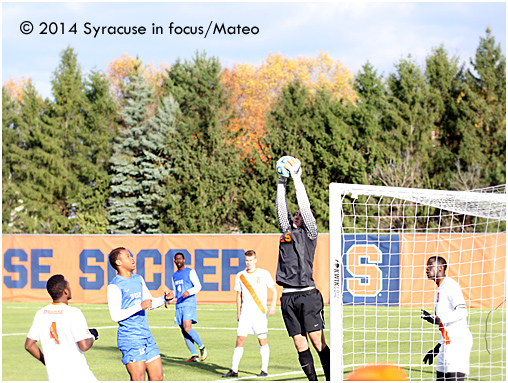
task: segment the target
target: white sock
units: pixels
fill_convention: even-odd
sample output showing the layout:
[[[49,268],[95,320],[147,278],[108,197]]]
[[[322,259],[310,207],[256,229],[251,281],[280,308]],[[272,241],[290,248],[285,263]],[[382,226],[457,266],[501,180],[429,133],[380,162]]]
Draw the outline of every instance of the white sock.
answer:
[[[262,364],[261,370],[265,372],[268,372],[268,366],[270,351],[268,344],[267,344],[263,346],[260,346],[260,352]]]
[[[242,347],[235,347],[233,354],[232,363],[232,369],[234,372],[238,372],[239,368],[239,364],[243,354],[244,348]]]

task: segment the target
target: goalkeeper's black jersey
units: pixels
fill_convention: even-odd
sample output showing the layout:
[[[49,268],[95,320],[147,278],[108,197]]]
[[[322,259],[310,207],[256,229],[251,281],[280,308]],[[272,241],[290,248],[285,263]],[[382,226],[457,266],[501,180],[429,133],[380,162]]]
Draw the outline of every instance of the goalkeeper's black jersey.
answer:
[[[282,235],[280,240],[278,266],[276,276],[276,283],[284,287],[314,287],[313,272],[313,265],[315,249],[317,244],[318,231],[315,219],[310,208],[308,197],[304,186],[300,179],[295,179],[295,189],[301,214],[304,224],[298,228],[293,228],[293,221],[287,207],[286,196],[286,186],[287,180],[283,179],[279,179],[277,190],[276,208]]]
[[[276,279],[277,284],[284,287],[315,287],[313,276],[313,267],[314,255],[317,242],[317,238],[310,239],[303,227],[299,227],[283,234],[280,239],[278,266],[277,268]]]

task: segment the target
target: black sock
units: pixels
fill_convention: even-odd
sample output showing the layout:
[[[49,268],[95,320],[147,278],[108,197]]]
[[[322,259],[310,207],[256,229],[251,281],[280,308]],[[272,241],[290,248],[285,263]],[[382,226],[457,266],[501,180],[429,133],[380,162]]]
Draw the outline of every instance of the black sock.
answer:
[[[465,373],[457,372],[451,372],[449,373],[445,373],[444,376],[444,380],[447,381],[464,381],[465,379]]]
[[[324,372],[327,381],[330,381],[330,350],[327,344],[323,350],[319,352],[318,353]]]
[[[306,375],[309,381],[317,381],[317,377],[314,365],[312,354],[311,355],[310,348],[306,350],[301,352],[298,352],[299,359],[302,369]]]

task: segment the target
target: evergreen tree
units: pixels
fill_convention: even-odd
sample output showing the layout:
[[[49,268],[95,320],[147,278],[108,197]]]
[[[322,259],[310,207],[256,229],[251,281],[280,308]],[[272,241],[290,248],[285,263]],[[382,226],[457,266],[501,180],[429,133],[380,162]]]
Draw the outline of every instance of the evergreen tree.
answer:
[[[378,76],[377,72],[368,61],[359,73],[355,76],[353,88],[358,98],[356,105],[349,103],[347,109],[349,112],[349,118],[356,145],[355,149],[362,153],[366,163],[366,180],[370,180],[373,170],[382,165],[387,153],[390,148],[383,144],[381,139],[383,132],[382,120],[385,112],[388,106],[386,99],[386,91],[382,76]]]
[[[248,201],[250,208],[242,208],[242,214],[250,213],[250,222],[260,221],[264,216],[266,225],[278,232],[278,226],[275,209],[277,175],[275,171],[275,162],[282,156],[291,155],[301,160],[303,170],[302,174],[311,205],[315,212],[319,230],[323,232],[328,230],[328,196],[329,182],[361,183],[364,179],[366,167],[362,154],[355,149],[355,142],[351,127],[344,122],[347,116],[345,108],[340,101],[332,97],[328,91],[320,90],[314,96],[297,80],[283,88],[281,97],[272,109],[267,120],[266,151],[267,160],[262,168],[259,160],[256,164],[256,171],[252,174],[263,177],[250,184],[250,189],[254,189],[257,181],[259,193],[252,193]],[[288,189],[288,207],[293,215],[298,208],[292,183],[290,181]],[[259,229],[265,229],[262,225],[258,224]],[[256,231],[257,227],[251,227]]]
[[[2,229],[3,233],[16,232],[20,230],[19,226],[19,219],[16,215],[16,209],[20,202],[19,192],[17,192],[17,181],[12,179],[15,178],[15,165],[13,162],[14,153],[21,151],[22,144],[22,140],[19,128],[15,126],[14,121],[19,110],[19,103],[12,99],[5,87],[2,87],[2,188]]]
[[[429,108],[436,112],[436,117],[432,135],[431,164],[429,168],[429,176],[432,180],[431,188],[447,189],[452,188],[451,184],[457,170],[456,164],[460,139],[457,123],[460,117],[460,112],[458,106],[463,93],[464,81],[464,64],[460,65],[458,56],[450,57],[442,44],[439,48],[434,48],[426,60],[425,76],[430,88],[428,100]]]
[[[173,170],[168,181],[165,202],[165,232],[178,233],[210,233],[239,231],[237,215],[239,194],[243,192],[243,165],[241,153],[234,144],[236,136],[228,130],[231,108],[226,97],[225,90],[221,82],[221,67],[218,58],[207,58],[206,53],[198,54],[190,61],[177,61],[168,72],[162,87],[163,94],[172,94],[179,106],[180,112],[177,118],[176,133],[170,136],[168,143],[174,159]]]
[[[163,185],[168,177],[169,169],[169,156],[165,143],[173,129],[174,116],[178,106],[171,97],[165,98],[159,108],[158,115],[153,116],[152,87],[145,80],[143,76],[143,68],[138,66],[126,90],[126,99],[127,104],[120,113],[123,120],[121,129],[113,147],[114,153],[111,158],[111,170],[113,174],[111,188],[111,205],[109,209],[110,233],[160,233],[160,203],[163,193]]]
[[[470,171],[471,167],[476,165],[482,169],[482,175],[483,181],[477,187],[496,185],[506,182],[506,57],[502,54],[500,44],[496,44],[495,39],[491,34],[491,30],[487,28],[485,38],[480,38],[480,43],[476,52],[475,58],[471,60],[472,69],[468,70],[466,77],[467,86],[460,106],[463,114],[459,128],[462,134],[462,138],[458,152],[462,171]]]
[[[404,187],[429,187],[428,170],[431,165],[430,155],[432,146],[432,133],[437,116],[436,112],[428,107],[429,89],[421,70],[409,56],[407,60],[403,59],[396,65],[396,72],[389,75],[387,81],[389,106],[386,111],[383,121],[384,132],[382,144],[390,148],[391,155],[386,158],[386,162],[383,166],[376,169],[376,177],[386,185]]]
[[[3,131],[4,135],[3,150],[3,229],[8,232],[33,233],[46,233],[65,232],[68,227],[68,220],[62,213],[62,207],[58,199],[62,193],[67,172],[61,160],[63,156],[62,149],[55,137],[55,131],[52,125],[47,123],[48,119],[46,114],[47,104],[38,94],[30,80],[26,87],[21,102],[15,113],[8,113],[4,115]]]
[[[74,211],[83,192],[82,182],[86,175],[89,164],[87,160],[87,148],[83,142],[86,138],[85,112],[88,106],[88,101],[84,92],[84,86],[81,68],[77,60],[77,56],[72,48],[68,47],[61,54],[61,61],[53,76],[52,82],[52,94],[54,99],[49,104],[47,123],[52,131],[54,144],[61,146],[61,155],[60,160],[65,170],[56,197],[63,214],[70,219],[74,218]]]
[[[117,105],[112,96],[107,78],[102,72],[92,71],[85,83],[84,91],[88,102],[88,107],[84,110],[85,128],[82,135],[83,145],[86,150],[85,155],[86,161],[80,176],[80,181],[84,186],[83,191],[78,201],[78,206],[75,212],[77,224],[77,233],[102,234],[107,233],[108,222],[106,208],[109,198],[111,177],[108,173],[109,167],[109,162],[112,152],[112,142],[117,132]]]

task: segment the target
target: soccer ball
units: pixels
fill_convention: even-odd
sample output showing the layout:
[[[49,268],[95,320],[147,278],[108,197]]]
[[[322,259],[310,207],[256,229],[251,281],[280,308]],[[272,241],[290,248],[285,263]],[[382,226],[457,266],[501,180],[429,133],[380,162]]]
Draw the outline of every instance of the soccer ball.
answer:
[[[290,162],[296,161],[296,158],[295,158],[291,156],[283,156],[277,161],[276,166],[276,170],[278,174],[284,177],[290,177],[290,173],[289,170],[284,167],[284,165],[292,165],[287,161],[294,160]]]

